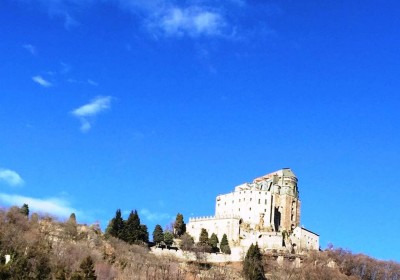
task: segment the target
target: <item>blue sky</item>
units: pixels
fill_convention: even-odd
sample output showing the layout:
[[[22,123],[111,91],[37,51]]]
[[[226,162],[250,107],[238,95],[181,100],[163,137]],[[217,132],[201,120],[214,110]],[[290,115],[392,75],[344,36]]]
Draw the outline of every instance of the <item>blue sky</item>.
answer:
[[[329,243],[381,259],[400,261],[400,245],[396,240],[400,229],[398,188],[399,152],[400,26],[398,1],[299,1],[201,0],[185,1],[163,0],[2,0],[0,4],[0,206],[28,203],[32,211],[51,212],[63,219],[75,211],[78,221],[89,223],[99,221],[103,229],[119,207],[126,213],[135,208],[151,233],[156,223],[166,226],[180,211],[185,217],[213,215],[216,195],[233,191],[234,186],[283,167],[290,167],[298,177],[302,208],[302,225],[320,234],[323,249]]]

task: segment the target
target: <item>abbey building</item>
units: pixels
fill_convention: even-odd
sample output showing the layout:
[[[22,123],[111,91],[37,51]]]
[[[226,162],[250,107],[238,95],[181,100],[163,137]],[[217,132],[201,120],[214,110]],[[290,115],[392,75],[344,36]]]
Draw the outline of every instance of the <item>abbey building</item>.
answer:
[[[215,216],[191,218],[187,226],[188,233],[198,240],[202,228],[206,229],[210,235],[214,232],[221,241],[223,234],[227,234],[231,247],[238,247],[244,249],[257,242],[260,247],[265,250],[272,249],[283,249],[298,252],[302,251],[319,249],[319,236],[311,231],[300,226],[300,205],[297,178],[290,168],[282,169],[254,179],[252,183],[245,183],[235,187],[233,192],[216,196]]]

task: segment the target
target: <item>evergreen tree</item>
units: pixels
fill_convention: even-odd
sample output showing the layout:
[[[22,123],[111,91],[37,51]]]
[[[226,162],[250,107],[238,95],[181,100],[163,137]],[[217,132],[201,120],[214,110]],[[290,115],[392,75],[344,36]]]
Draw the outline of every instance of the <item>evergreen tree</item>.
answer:
[[[82,262],[80,266],[80,269],[85,280],[96,280],[97,278],[95,274],[94,265],[93,261],[91,257],[92,256],[87,256]]]
[[[70,217],[69,218],[68,222],[75,224],[77,223],[76,217],[75,213],[71,213]]]
[[[182,235],[186,232],[186,225],[184,221],[183,215],[179,213],[178,213],[176,217],[176,219],[174,225],[174,233],[176,237],[180,237]]]
[[[201,252],[206,252],[210,253],[212,252],[212,248],[209,244],[209,240],[208,233],[206,229],[202,228],[201,231],[199,238],[199,242],[197,244],[196,248]]]
[[[217,235],[214,233],[213,233],[210,238],[208,243],[209,243],[210,247],[211,245],[212,252],[216,252],[215,253],[219,251],[218,245],[219,241]]]
[[[164,242],[167,246],[168,247],[172,245],[173,243],[173,237],[174,237],[172,233],[169,231],[165,231],[164,234]]]
[[[131,211],[127,221],[125,223],[124,229],[122,235],[121,234],[121,239],[131,244],[135,243],[141,239],[141,230],[140,219],[136,210],[135,211]]]
[[[121,238],[123,234],[124,226],[124,221],[122,217],[121,211],[122,210],[118,209],[115,216],[109,223],[106,230],[106,234],[117,238]]]
[[[94,264],[92,259],[89,254],[81,263],[78,271],[77,271],[72,275],[71,280],[96,280],[97,278],[96,273],[95,275]]]
[[[29,208],[28,204],[25,203],[20,209],[21,209],[21,213],[28,217],[29,215]]]
[[[249,248],[246,254],[245,258],[243,262],[243,275],[246,280],[266,280],[263,267],[262,256],[258,246],[258,244],[254,245],[252,244]]]
[[[164,242],[164,235],[162,227],[158,224],[155,227],[155,228],[153,232],[153,242],[156,243],[157,247],[163,240]]]
[[[149,235],[147,226],[143,224],[141,224],[140,227],[140,232],[139,241],[141,241],[147,243],[149,242]]]
[[[228,235],[224,234],[221,241],[220,246],[220,250],[221,248],[222,253],[227,254],[231,254],[231,250],[228,242],[227,236]]]
[[[201,231],[199,238],[199,244],[203,245],[207,245],[209,241],[208,233],[206,229],[202,228]]]

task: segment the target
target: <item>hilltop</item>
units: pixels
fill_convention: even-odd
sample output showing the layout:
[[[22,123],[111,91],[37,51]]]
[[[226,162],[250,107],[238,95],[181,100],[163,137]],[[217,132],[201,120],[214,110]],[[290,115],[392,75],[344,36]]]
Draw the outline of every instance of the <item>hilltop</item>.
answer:
[[[208,262],[209,253],[193,249],[196,245],[191,249],[196,256],[195,260],[184,260],[174,257],[174,253],[178,248],[168,251],[167,247],[163,251],[172,253],[160,256],[153,254],[149,247],[153,243],[131,244],[102,232],[99,226],[95,224],[89,226],[76,223],[75,216],[71,215],[70,219],[62,222],[50,217],[34,214],[27,216],[23,208],[13,207],[6,210],[0,210],[0,253],[1,257],[0,272],[0,279],[121,279],[243,279],[241,275],[242,266],[241,262],[215,264]],[[354,254],[347,250],[331,247],[323,251],[314,251],[301,255],[282,254],[273,251],[263,256],[263,265],[267,279],[387,279],[395,280],[400,279],[400,264],[395,262],[380,261],[364,255]],[[183,245],[181,240],[175,239],[177,244]]]

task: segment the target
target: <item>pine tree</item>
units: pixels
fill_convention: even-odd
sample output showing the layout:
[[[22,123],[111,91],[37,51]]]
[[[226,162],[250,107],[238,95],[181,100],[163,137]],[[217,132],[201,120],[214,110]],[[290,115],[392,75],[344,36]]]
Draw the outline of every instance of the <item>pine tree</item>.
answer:
[[[227,236],[228,235],[224,234],[221,241],[220,246],[220,250],[221,248],[222,253],[227,254],[231,254],[231,250],[228,242]]]
[[[71,213],[71,214],[68,221],[69,222],[76,224],[77,222],[75,213]]]
[[[136,210],[130,212],[128,219],[125,223],[124,229],[122,235],[121,234],[121,239],[131,244],[136,242],[140,240],[141,238],[141,230],[140,219]]]
[[[29,208],[28,204],[25,203],[20,209],[21,209],[21,213],[28,217],[29,215]]]
[[[245,258],[243,262],[243,275],[246,280],[266,280],[263,267],[262,256],[258,246],[258,244],[254,245],[252,244],[249,248],[246,254]]]
[[[214,232],[210,237],[209,242],[208,242],[211,247],[212,251],[213,252],[215,253],[219,251],[218,245],[219,241],[217,236]]]
[[[78,271],[77,271],[72,275],[71,280],[96,280],[97,278],[96,273],[95,275],[94,264],[92,259],[89,254],[81,263]]]
[[[174,237],[172,233],[169,231],[165,231],[164,234],[164,242],[167,246],[168,247],[172,245],[173,243],[173,237]]]
[[[201,231],[199,238],[199,244],[203,245],[207,245],[209,240],[208,233],[206,229],[202,228]]]
[[[164,236],[162,227],[158,224],[155,227],[155,228],[153,232],[153,242],[156,243],[157,247],[163,240],[164,242]]]
[[[121,211],[122,210],[118,209],[114,218],[112,218],[108,225],[106,230],[106,234],[117,238],[121,238],[123,234],[124,226],[124,221],[122,217]]]
[[[140,230],[139,241],[141,241],[147,243],[149,242],[149,235],[147,226],[143,224],[140,225]]]
[[[180,237],[182,235],[186,232],[186,224],[184,223],[184,219],[182,214],[178,213],[176,217],[176,219],[174,225],[174,233],[176,237]]]

